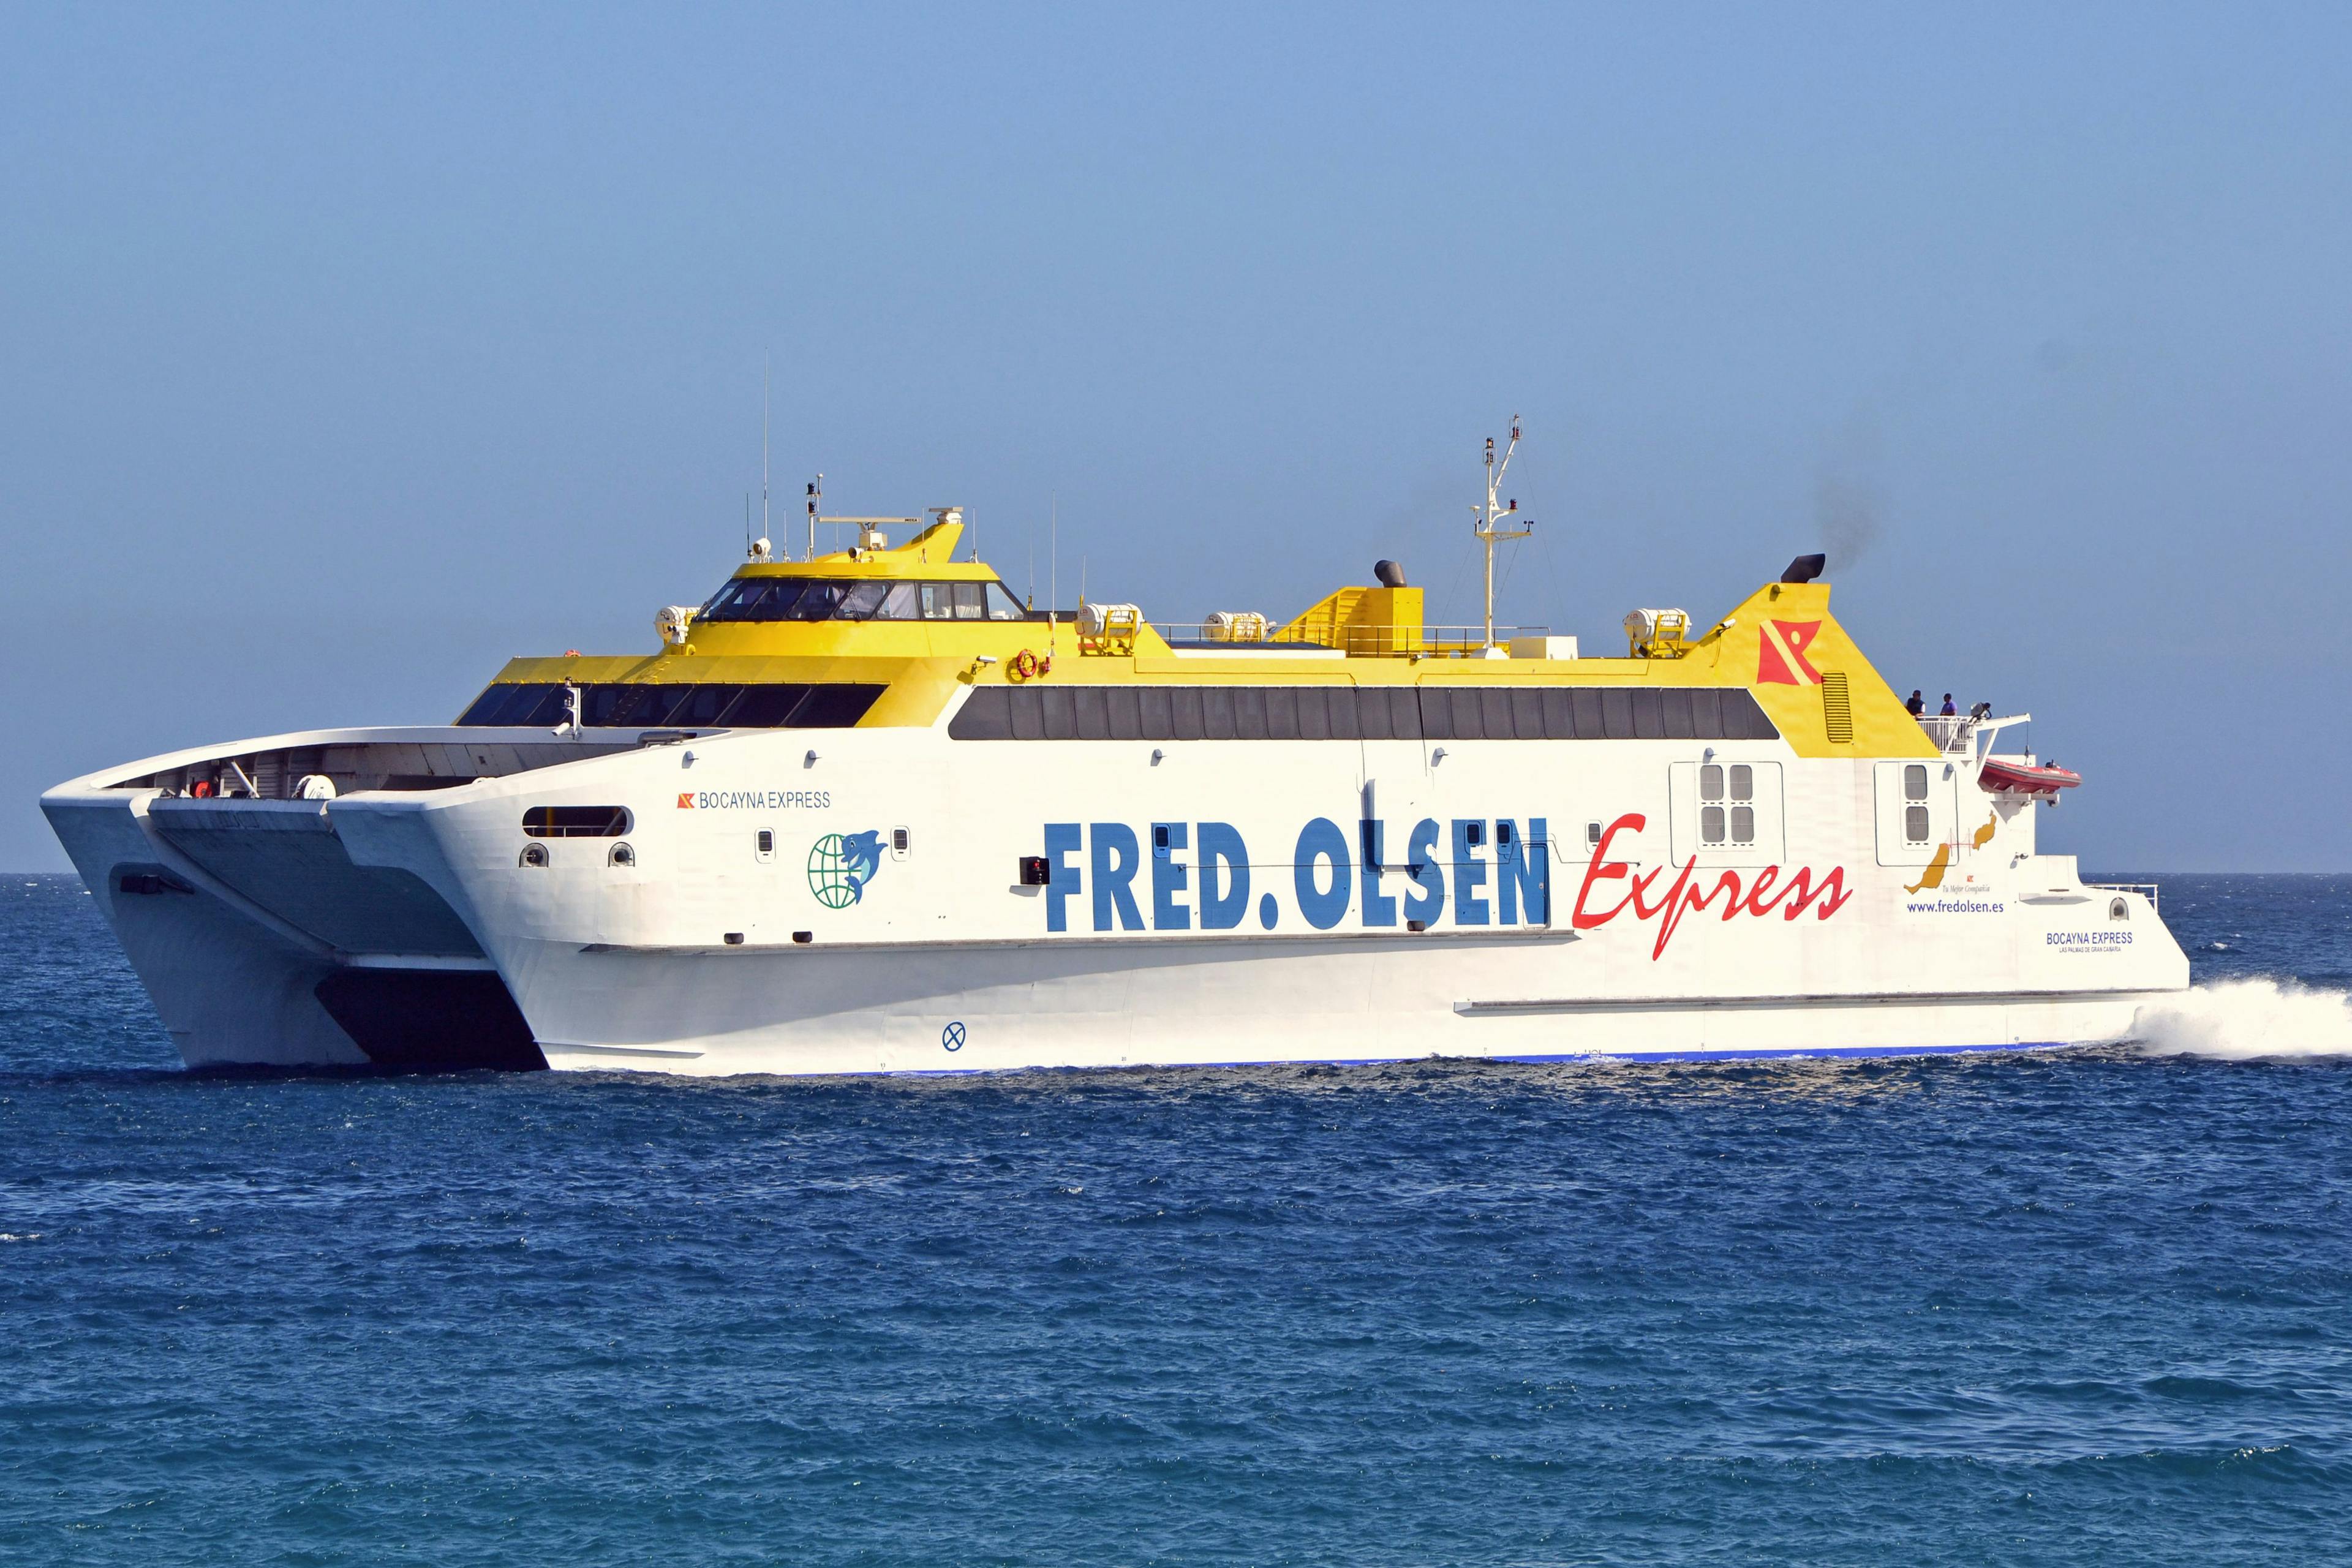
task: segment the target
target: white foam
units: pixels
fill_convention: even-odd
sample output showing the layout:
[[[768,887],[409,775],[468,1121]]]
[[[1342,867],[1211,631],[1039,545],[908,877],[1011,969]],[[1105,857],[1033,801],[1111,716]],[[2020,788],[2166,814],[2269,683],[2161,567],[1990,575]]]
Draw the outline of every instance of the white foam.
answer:
[[[2238,1058],[2352,1055],[2352,995],[2339,990],[2312,988],[2263,977],[2251,977],[2191,987],[2177,1000],[2142,1006],[2131,1032],[2142,1049],[2152,1055],[2192,1055]]]

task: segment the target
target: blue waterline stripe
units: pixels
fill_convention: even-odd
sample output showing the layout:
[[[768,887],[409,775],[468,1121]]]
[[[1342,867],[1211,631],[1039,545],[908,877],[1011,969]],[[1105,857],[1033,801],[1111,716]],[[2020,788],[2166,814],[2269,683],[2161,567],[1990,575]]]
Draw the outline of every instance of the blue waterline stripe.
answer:
[[[806,1074],[743,1074],[751,1077],[957,1077],[1023,1073],[1076,1073],[1295,1067],[1372,1067],[1436,1062],[1492,1062],[1529,1065],[1616,1061],[1666,1062],[1735,1062],[1814,1058],[1877,1059],[2059,1049],[2097,1042],[2052,1041],[1948,1046],[1822,1047],[1801,1047],[1724,1051],[1610,1051],[1481,1057],[1429,1055],[1362,1058],[1274,1058],[1247,1060],[1003,1067],[898,1068]]]

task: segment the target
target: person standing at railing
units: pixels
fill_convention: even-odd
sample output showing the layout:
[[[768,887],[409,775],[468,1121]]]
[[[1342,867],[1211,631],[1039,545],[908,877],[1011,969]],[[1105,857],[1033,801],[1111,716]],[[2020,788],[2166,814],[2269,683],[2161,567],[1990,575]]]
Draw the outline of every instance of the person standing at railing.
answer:
[[[1958,717],[1958,710],[1952,693],[1947,692],[1944,696],[1940,714],[1944,717]]]
[[[1916,719],[1920,718],[1925,712],[1926,703],[1920,689],[1915,689],[1906,704],[1906,711]]]

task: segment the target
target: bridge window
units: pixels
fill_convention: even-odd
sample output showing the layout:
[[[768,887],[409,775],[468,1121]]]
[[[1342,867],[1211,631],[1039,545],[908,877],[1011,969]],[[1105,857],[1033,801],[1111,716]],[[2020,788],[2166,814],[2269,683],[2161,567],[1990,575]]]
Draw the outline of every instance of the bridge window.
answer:
[[[1032,614],[998,581],[919,583],[882,579],[758,577],[731,581],[698,614],[697,621],[713,623],[898,620],[1028,620]]]

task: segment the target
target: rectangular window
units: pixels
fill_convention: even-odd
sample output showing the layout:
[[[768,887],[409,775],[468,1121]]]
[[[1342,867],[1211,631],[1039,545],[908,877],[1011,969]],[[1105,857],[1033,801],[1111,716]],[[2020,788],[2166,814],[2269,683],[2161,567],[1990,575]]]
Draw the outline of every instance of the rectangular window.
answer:
[[[1039,692],[1045,714],[1044,735],[1047,740],[1067,740],[1078,738],[1075,711],[1074,695],[1071,688],[1048,686]]]
[[[1353,687],[1323,689],[1323,696],[1330,739],[1354,741],[1367,738],[1363,727],[1361,693]]]
[[[1234,693],[1232,688],[1209,687],[1200,689],[1200,700],[1203,721],[1202,738],[1213,740],[1229,740],[1236,737]]]
[[[1755,810],[1749,805],[1736,805],[1730,810],[1731,839],[1735,845],[1750,846],[1755,842]]]
[[[729,706],[732,704],[743,689],[736,684],[698,684],[688,689],[686,697],[674,707],[665,721],[670,725],[681,727],[715,727]]]
[[[782,726],[809,692],[809,688],[802,684],[750,687],[725,714],[725,721],[730,727],[767,728]]]
[[[1905,795],[1907,801],[1924,801],[1927,798],[1928,787],[1927,769],[1923,764],[1908,764],[1904,769]]]
[[[1701,800],[1707,802],[1720,802],[1724,797],[1724,768],[1717,764],[1704,764],[1699,771]]]
[[[1725,810],[1720,805],[1704,806],[1701,811],[1701,840],[1707,845],[1720,845],[1725,841],[1726,832]]]
[[[1140,688],[1138,692],[1141,739],[1166,739],[1173,737],[1171,695],[1169,689],[1161,687]]]
[[[1929,811],[1925,805],[1911,805],[1905,808],[1906,839],[1912,844],[1924,844],[1928,841],[1930,831]]]
[[[1232,689],[1234,716],[1234,737],[1244,740],[1264,740],[1269,738],[1265,690],[1257,687],[1240,687]]]
[[[1512,724],[1517,738],[1524,740],[1548,738],[1549,733],[1544,707],[1544,693],[1536,688],[1510,689],[1508,697]]]
[[[1299,690],[1289,688],[1267,688],[1261,689],[1265,707],[1265,731],[1267,738],[1275,740],[1293,740],[1302,738],[1302,728],[1299,711]]]
[[[984,618],[983,592],[982,584],[967,582],[950,584],[952,595],[953,618],[975,620]]]
[[[1732,764],[1728,770],[1729,797],[1736,802],[1753,801],[1753,768],[1748,764]]]
[[[868,581],[853,584],[842,596],[836,609],[835,618],[849,620],[865,620],[874,616],[884,603],[893,584],[880,581]]]

